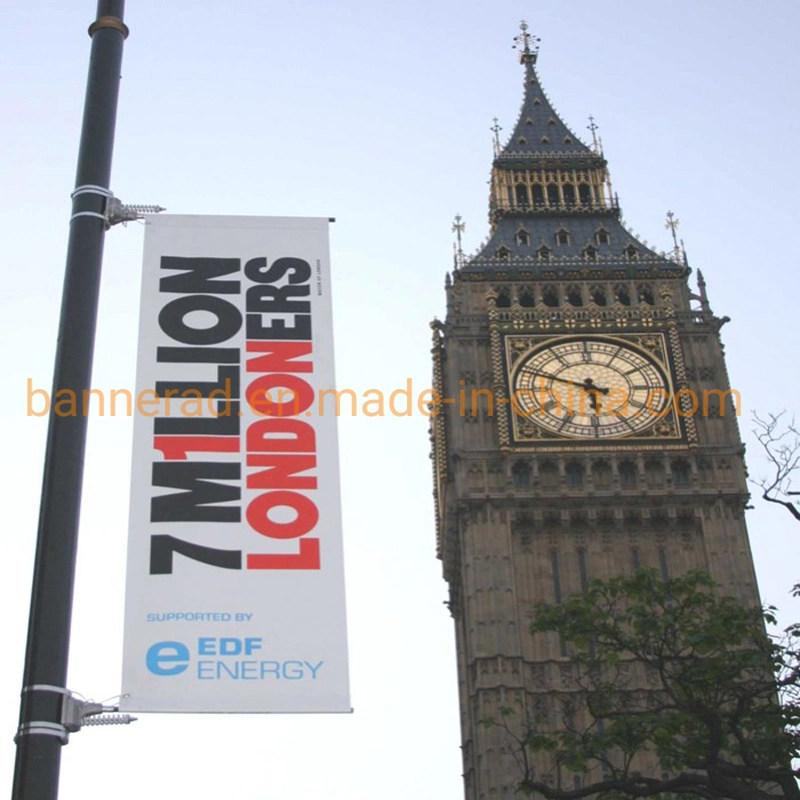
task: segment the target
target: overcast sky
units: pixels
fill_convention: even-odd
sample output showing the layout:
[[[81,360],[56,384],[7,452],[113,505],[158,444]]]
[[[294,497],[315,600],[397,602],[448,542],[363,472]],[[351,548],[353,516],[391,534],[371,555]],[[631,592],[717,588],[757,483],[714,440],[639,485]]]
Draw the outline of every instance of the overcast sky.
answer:
[[[660,250],[671,246],[664,214],[675,211],[692,266],[704,270],[713,310],[732,319],[722,330],[732,385],[742,394],[751,475],[765,471],[747,421],[748,410],[798,409],[798,232],[800,7],[795,0],[707,0],[521,3],[436,0],[271,3],[129,0],[112,188],[125,202],[158,203],[177,213],[336,217],[331,239],[338,385],[359,391],[430,385],[430,319],[444,315],[443,277],[452,263],[451,221],[457,212],[465,217],[467,252],[486,237],[492,117],[510,134],[521,101],[522,73],[510,44],[524,15],[542,40],[539,74],[565,123],[586,140],[589,113],[596,117],[627,224]],[[453,635],[435,545],[426,419],[341,418],[340,433],[353,714],[341,716],[145,716],[131,727],[81,730],[63,752],[61,800],[153,797],[324,800],[459,800],[462,795]],[[0,12],[3,285],[2,304],[5,544],[0,570],[3,613],[0,784],[11,780],[46,420],[26,417],[26,380],[49,389],[82,106],[94,2],[11,1]],[[120,690],[121,633],[131,420],[105,417],[90,420],[69,687],[99,700]],[[133,387],[142,226],[114,227],[107,239],[93,385],[105,389]],[[787,609],[789,586],[800,577],[800,529],[785,512],[756,502],[749,527],[763,598]]]

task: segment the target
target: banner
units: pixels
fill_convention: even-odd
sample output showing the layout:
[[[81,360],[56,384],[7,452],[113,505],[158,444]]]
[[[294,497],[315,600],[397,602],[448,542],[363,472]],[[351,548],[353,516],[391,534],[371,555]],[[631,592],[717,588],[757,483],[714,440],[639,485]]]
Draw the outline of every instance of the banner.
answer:
[[[334,389],[334,375],[327,219],[181,216],[163,215],[147,217],[137,373],[124,637],[122,710],[170,712],[345,712],[350,711],[335,413],[321,406],[323,396]]]

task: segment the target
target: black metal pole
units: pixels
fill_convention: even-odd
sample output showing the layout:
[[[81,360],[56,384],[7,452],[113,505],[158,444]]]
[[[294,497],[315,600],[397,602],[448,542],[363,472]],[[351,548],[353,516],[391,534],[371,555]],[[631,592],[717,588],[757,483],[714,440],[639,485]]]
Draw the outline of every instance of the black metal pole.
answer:
[[[105,228],[104,215],[109,186],[123,45],[128,32],[123,22],[124,0],[98,0],[96,21],[89,28],[92,44],[70,227],[46,451],[24,673],[12,800],[53,800],[57,799],[61,748],[67,739],[61,716],[66,683],[77,538],[87,424],[82,395],[90,386]],[[54,407],[55,392],[66,388],[76,393],[77,416],[57,416]]]

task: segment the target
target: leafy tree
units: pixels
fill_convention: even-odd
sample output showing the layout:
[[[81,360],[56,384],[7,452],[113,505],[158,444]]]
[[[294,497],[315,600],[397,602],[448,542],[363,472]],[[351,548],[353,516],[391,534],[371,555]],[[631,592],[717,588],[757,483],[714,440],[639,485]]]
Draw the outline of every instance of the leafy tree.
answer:
[[[733,598],[721,596],[713,581],[701,572],[663,581],[653,571],[640,571],[632,577],[592,582],[585,593],[556,606],[537,606],[532,631],[557,633],[570,651],[583,711],[565,720],[565,727],[555,732],[528,721],[516,736],[524,777],[520,786],[521,793],[554,800],[642,798],[709,798],[713,800],[761,800],[800,797],[793,760],[800,752],[800,625],[792,626],[777,637],[767,636],[764,623],[775,625],[774,609],[745,608]],[[546,781],[532,766],[540,753],[549,753],[561,770],[597,778],[579,788],[563,788],[560,780]],[[504,718],[493,723],[514,730],[506,709]]]

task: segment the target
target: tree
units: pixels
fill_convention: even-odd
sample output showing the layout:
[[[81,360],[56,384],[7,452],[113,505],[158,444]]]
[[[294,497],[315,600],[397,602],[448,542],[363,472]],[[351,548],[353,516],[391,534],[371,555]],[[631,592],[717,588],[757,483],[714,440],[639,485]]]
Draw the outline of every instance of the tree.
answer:
[[[774,609],[743,608],[734,598],[721,596],[711,578],[699,572],[663,581],[653,571],[640,571],[632,577],[592,582],[585,593],[554,606],[539,604],[531,630],[557,633],[570,651],[583,711],[565,720],[565,727],[553,732],[527,720],[521,734],[509,709],[501,720],[492,722],[515,736],[524,776],[520,786],[521,793],[554,800],[690,797],[718,800],[769,800],[800,797],[792,760],[800,754],[800,625],[791,626],[779,637],[768,637],[763,623],[775,624]],[[560,770],[597,778],[579,788],[562,788],[560,777],[548,782],[535,772],[536,754],[549,753]]]
[[[795,502],[785,498],[800,494],[791,490],[793,473],[800,468],[800,431],[795,425],[794,419],[784,425],[782,418],[785,412],[776,415],[768,414],[767,418],[761,418],[753,411],[752,420],[756,426],[753,431],[766,454],[771,467],[771,474],[769,478],[762,478],[754,482],[762,489],[762,498],[766,501],[782,505],[800,522],[800,510]]]

